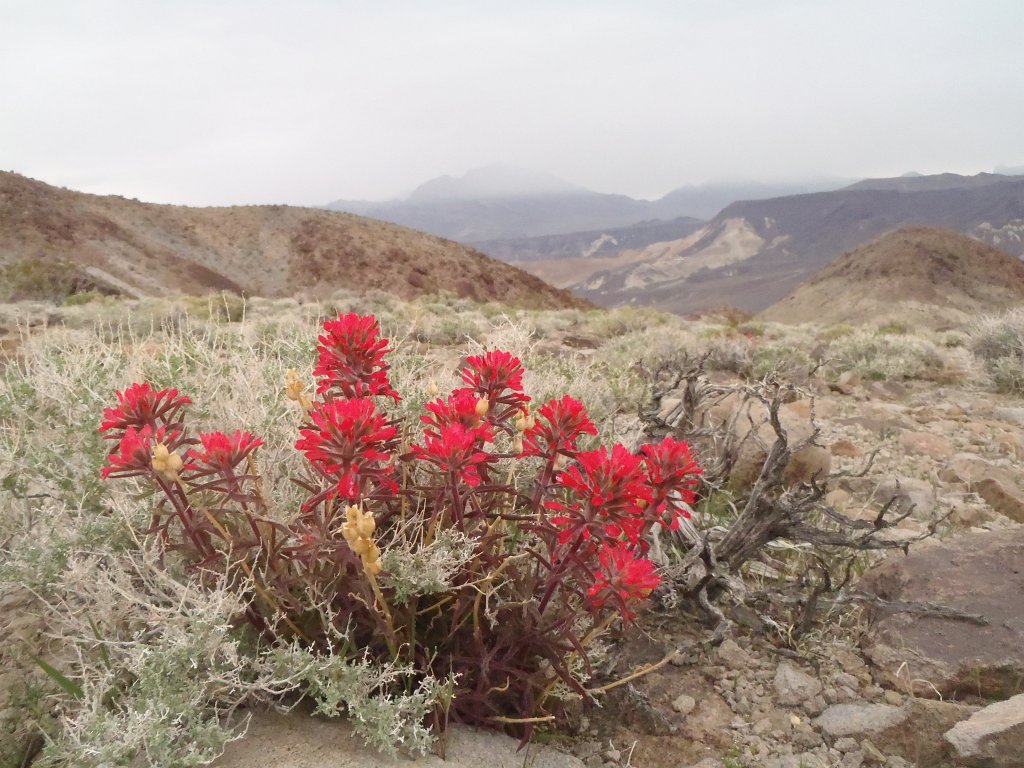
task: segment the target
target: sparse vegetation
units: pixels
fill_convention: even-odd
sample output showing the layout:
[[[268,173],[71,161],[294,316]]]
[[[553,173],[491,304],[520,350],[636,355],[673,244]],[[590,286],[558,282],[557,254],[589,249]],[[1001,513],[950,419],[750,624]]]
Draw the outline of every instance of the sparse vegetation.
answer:
[[[988,316],[977,321],[968,331],[968,345],[973,354],[981,361],[994,386],[998,391],[1016,394],[1024,393],[1024,310],[1014,309],[1002,315]]]

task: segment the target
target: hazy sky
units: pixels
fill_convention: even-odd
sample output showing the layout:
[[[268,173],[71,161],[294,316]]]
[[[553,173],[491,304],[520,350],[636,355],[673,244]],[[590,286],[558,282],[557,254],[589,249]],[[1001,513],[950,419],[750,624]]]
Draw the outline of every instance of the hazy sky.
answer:
[[[597,190],[654,198],[679,185],[724,178],[770,181],[829,176],[854,177],[896,175],[905,171],[977,173],[999,164],[1024,165],[1024,0],[917,1],[886,0],[601,2],[594,0],[387,2],[216,0],[122,1],[0,0],[0,167],[74,189],[187,204],[271,202],[318,204],[338,198],[380,199],[404,194],[431,177],[498,162],[544,171]]]

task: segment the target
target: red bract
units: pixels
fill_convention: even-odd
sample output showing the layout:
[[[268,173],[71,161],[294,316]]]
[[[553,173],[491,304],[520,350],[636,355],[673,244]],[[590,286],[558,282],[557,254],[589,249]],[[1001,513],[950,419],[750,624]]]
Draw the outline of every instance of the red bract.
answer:
[[[637,603],[648,599],[651,593],[660,583],[660,577],[655,571],[653,562],[645,558],[637,557],[625,542],[619,541],[612,543],[604,543],[598,554],[599,568],[594,576],[594,584],[588,589],[587,596],[592,608],[601,610],[609,601],[616,604],[625,620],[633,619],[637,615],[633,609]]]
[[[421,416],[421,421],[426,424],[425,433],[431,437],[438,438],[445,427],[455,424],[471,429],[479,425],[481,420],[476,410],[480,397],[470,389],[464,388],[454,391],[446,400],[438,399],[425,405],[428,414]]]
[[[437,438],[426,432],[423,446],[413,445],[411,449],[413,457],[436,465],[442,470],[456,473],[461,481],[472,487],[478,486],[480,482],[479,468],[492,461],[492,456],[480,449],[493,438],[490,427],[486,425],[470,429],[458,424],[450,424],[442,427]]]
[[[154,391],[148,382],[132,384],[124,390],[116,393],[118,406],[104,409],[103,413],[104,419],[99,428],[100,432],[114,431],[107,439],[119,439],[128,428],[140,429],[146,426],[156,429],[162,426],[167,427],[174,423],[179,409],[192,402],[188,397],[179,394],[178,389],[170,388]]]
[[[263,441],[247,432],[239,431],[230,436],[220,432],[199,434],[203,450],[191,449],[188,453],[188,457],[192,463],[190,469],[205,469],[216,470],[233,469],[258,447],[263,445]]]
[[[391,385],[388,374],[390,366],[383,358],[388,351],[388,339],[378,338],[379,324],[373,315],[361,316],[352,313],[324,323],[324,335],[319,337],[318,362],[313,376],[320,377],[316,392],[321,394],[333,390],[348,398],[375,396],[379,395],[393,398],[396,403],[401,398]]]
[[[644,532],[645,522],[643,511],[652,499],[651,489],[647,486],[641,460],[622,445],[616,443],[610,455],[606,447],[578,454],[576,463],[558,475],[557,482],[560,487],[569,491],[569,503],[554,501],[546,503],[546,508],[563,513],[551,518],[551,523],[562,530],[559,537],[562,544],[581,536],[585,539],[625,536],[631,543],[636,544]]]
[[[578,438],[584,434],[597,435],[597,429],[589,418],[585,407],[578,401],[567,395],[560,400],[552,400],[539,408],[537,421],[524,435],[524,448],[523,455],[531,455],[553,457],[557,454],[575,456]]]
[[[101,478],[118,477],[129,477],[152,473],[152,463],[153,445],[165,441],[165,430],[161,427],[154,431],[151,426],[147,425],[138,430],[129,425],[119,441],[118,448],[108,455],[108,465],[101,470]]]
[[[485,418],[492,423],[502,422],[531,399],[522,392],[522,381],[523,369],[520,359],[505,351],[493,350],[479,356],[471,356],[466,359],[466,367],[461,372],[462,379],[471,386],[469,390],[479,398],[487,398],[490,409]]]
[[[395,486],[390,477],[393,468],[389,463],[397,434],[396,428],[382,415],[376,412],[375,404],[367,398],[318,402],[310,415],[313,425],[300,430],[302,438],[296,442],[296,448],[304,453],[311,463],[325,473],[337,478],[337,493],[346,498],[354,499],[361,495],[370,480],[389,488]]]
[[[645,444],[640,450],[647,471],[649,484],[653,492],[652,506],[655,514],[662,515],[663,522],[672,530],[678,529],[680,515],[689,518],[691,514],[688,508],[695,500],[695,490],[702,471],[694,459],[687,443],[668,437],[657,444]]]

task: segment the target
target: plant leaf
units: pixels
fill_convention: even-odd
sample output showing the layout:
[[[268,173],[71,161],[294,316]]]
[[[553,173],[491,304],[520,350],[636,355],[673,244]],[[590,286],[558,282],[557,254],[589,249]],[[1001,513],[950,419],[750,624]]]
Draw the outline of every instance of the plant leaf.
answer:
[[[84,698],[84,692],[80,686],[68,678],[55,668],[39,657],[33,655],[32,660],[55,682],[66,692],[74,698],[80,700]]]

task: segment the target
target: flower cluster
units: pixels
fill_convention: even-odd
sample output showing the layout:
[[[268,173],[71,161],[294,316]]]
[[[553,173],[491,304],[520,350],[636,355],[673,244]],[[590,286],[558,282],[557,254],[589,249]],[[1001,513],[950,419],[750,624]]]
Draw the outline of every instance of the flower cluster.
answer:
[[[307,460],[308,472],[296,481],[310,494],[285,525],[267,511],[256,469],[255,454],[264,441],[244,430],[189,434],[182,414],[191,401],[173,389],[156,390],[144,382],[117,393],[118,405],[105,410],[101,431],[116,442],[102,476],[147,478],[163,492],[151,530],[189,555],[200,572],[238,574],[232,582],[249,591],[247,619],[275,641],[298,642],[315,652],[330,652],[332,632],[347,632],[359,646],[353,653],[413,665],[437,677],[457,676],[456,696],[436,716],[439,729],[448,718],[493,725],[521,723],[527,735],[534,721],[559,712],[561,698],[550,695],[557,683],[585,697],[577,670],[589,673],[588,644],[614,621],[632,622],[661,579],[647,553],[649,536],[656,525],[674,530],[693,504],[700,470],[686,444],[670,438],[634,452],[623,445],[589,447],[599,433],[583,404],[567,395],[531,409],[521,359],[499,349],[466,358],[459,387],[444,397],[434,388],[419,420],[419,434],[388,413],[400,397],[389,379],[388,344],[374,318],[348,314],[325,323],[317,351],[315,398],[307,393],[297,370],[289,370],[284,393],[297,404],[301,422],[295,447]],[[388,557],[425,558],[441,541],[465,541],[467,555],[444,581],[414,596],[387,571]]]

